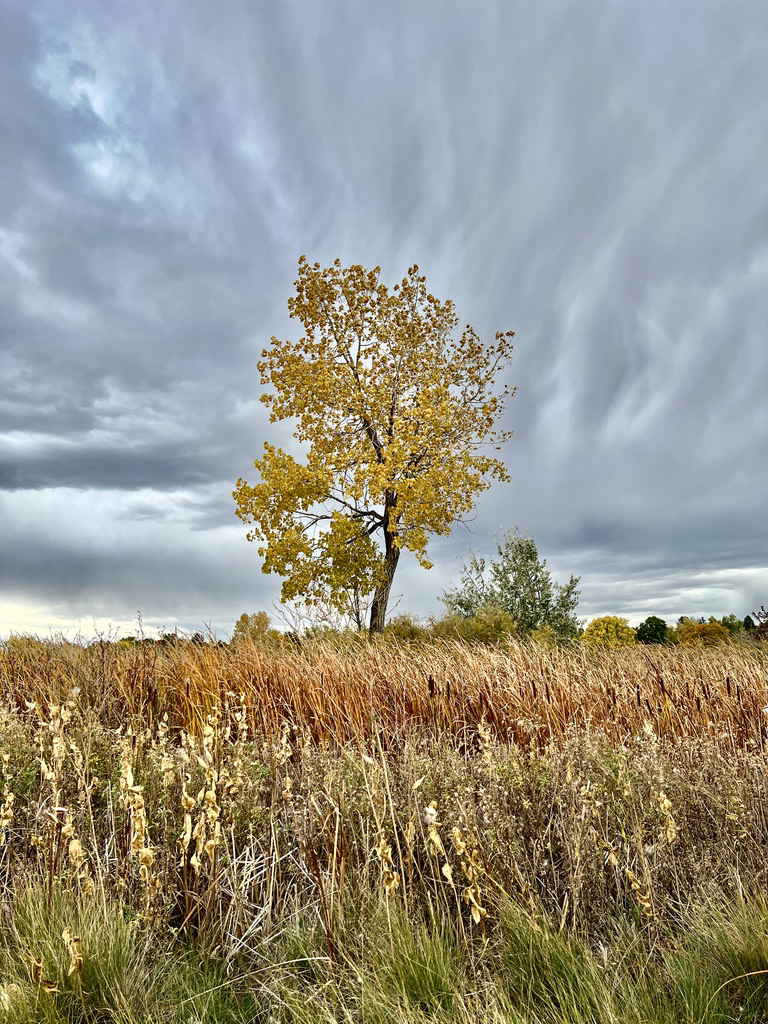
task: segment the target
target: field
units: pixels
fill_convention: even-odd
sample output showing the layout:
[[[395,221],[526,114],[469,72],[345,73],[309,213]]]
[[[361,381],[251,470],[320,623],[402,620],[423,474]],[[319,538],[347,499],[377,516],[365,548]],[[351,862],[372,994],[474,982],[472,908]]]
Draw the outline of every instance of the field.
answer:
[[[768,1021],[768,653],[763,646],[730,644],[711,649],[639,647],[607,651],[516,643],[496,648],[447,643],[309,641],[295,644],[72,644],[13,637],[0,648],[2,791],[0,803],[0,1020],[111,1022],[401,1022],[422,1021],[577,1022]]]

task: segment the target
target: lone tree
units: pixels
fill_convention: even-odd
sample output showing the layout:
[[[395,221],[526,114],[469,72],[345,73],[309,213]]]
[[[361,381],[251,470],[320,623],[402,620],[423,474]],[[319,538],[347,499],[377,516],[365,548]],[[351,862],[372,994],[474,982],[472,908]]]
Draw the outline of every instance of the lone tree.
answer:
[[[471,512],[476,495],[490,485],[490,478],[509,479],[502,461],[480,451],[485,446],[498,447],[511,433],[492,430],[511,391],[506,385],[496,394],[496,375],[510,360],[513,332],[497,333],[492,344],[484,345],[469,324],[457,338],[458,321],[452,302],[434,298],[415,264],[391,291],[380,280],[380,268],[342,267],[339,260],[325,270],[300,258],[294,296],[288,299],[289,314],[300,321],[306,333],[297,341],[273,340],[258,366],[264,383],[274,389],[260,397],[271,408],[270,422],[293,418],[295,438],[307,447],[305,463],[265,442],[263,456],[254,461],[262,479],[255,486],[239,479],[233,494],[239,519],[252,526],[247,540],[258,542],[263,572],[283,576],[282,600],[329,601],[346,610],[353,599],[371,594],[370,633],[383,631],[389,597],[401,550],[410,549],[424,568],[431,568],[427,552],[428,534],[448,535],[454,523]]]

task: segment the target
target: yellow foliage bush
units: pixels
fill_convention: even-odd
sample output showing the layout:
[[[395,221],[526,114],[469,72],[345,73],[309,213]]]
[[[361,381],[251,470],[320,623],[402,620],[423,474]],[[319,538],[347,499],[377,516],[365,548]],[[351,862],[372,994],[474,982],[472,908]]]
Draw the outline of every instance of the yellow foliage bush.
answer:
[[[715,621],[701,623],[686,619],[678,625],[677,630],[680,643],[688,645],[714,646],[726,642],[730,639],[729,631],[722,623]]]
[[[629,624],[626,618],[608,615],[594,619],[586,628],[583,639],[585,643],[592,646],[615,647],[627,646],[636,644],[636,632]]]

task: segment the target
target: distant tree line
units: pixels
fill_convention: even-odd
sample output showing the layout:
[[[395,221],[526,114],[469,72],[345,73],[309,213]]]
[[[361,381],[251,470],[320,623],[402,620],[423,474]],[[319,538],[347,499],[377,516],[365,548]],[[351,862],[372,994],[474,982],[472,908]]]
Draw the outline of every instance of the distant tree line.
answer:
[[[607,615],[596,618],[584,627],[577,615],[580,578],[571,575],[567,582],[559,583],[553,577],[530,534],[521,535],[517,529],[505,532],[496,542],[496,558],[487,561],[473,552],[461,569],[457,586],[443,593],[444,615],[421,620],[407,613],[391,617],[383,631],[390,636],[409,641],[446,637],[474,642],[498,642],[507,638],[532,639],[549,645],[579,641],[596,648],[647,644],[712,646],[732,641],[768,639],[768,614],[764,608],[740,618],[732,613],[721,618],[681,616],[673,626],[657,615],[650,615],[635,628],[624,617]],[[243,614],[236,624],[231,642],[236,643],[246,639],[278,641],[285,638],[298,643],[306,636],[351,634],[357,632],[351,615],[346,624],[335,611],[316,604],[309,622],[303,629],[295,618],[286,634],[272,628],[268,613]]]
[[[580,578],[572,575],[565,583],[556,581],[530,534],[522,534],[515,528],[496,539],[496,557],[487,561],[472,551],[461,568],[457,585],[443,593],[444,614],[420,620],[408,613],[390,617],[383,633],[398,640],[458,639],[470,642],[495,643],[512,638],[533,640],[547,645],[580,642],[592,647],[615,647],[656,644],[710,647],[725,643],[768,641],[768,613],[764,607],[741,618],[732,613],[719,618],[682,616],[672,625],[658,615],[650,615],[634,628],[626,618],[614,615],[599,616],[584,626],[577,614]],[[235,624],[230,643],[234,645],[252,641],[277,645],[296,644],[312,637],[358,642],[363,632],[360,614],[340,611],[336,602],[313,601],[309,608],[281,608],[278,614],[287,629],[275,629],[267,612],[243,613]],[[226,646],[210,632],[162,632],[158,638],[128,636],[118,639],[101,637],[92,642],[97,646],[172,648],[181,644]],[[33,642],[32,638],[10,637],[7,643]]]
[[[765,623],[765,614],[761,623],[760,613],[754,613],[754,617],[748,614],[742,619],[731,613],[719,619],[713,616],[695,618],[682,615],[672,627],[663,619],[654,615],[648,617],[636,627],[630,626],[626,618],[607,615],[593,620],[585,629],[583,639],[588,645],[613,647],[637,644],[647,644],[714,646],[731,641],[768,639],[768,627]]]

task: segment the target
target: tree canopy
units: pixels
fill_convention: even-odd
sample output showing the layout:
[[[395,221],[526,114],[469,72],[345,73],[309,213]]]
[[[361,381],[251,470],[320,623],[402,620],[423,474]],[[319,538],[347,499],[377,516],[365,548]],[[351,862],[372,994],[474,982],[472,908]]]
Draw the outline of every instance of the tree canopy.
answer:
[[[652,615],[646,618],[636,629],[636,638],[639,643],[646,644],[664,644],[667,640],[667,634],[668,628],[666,622],[658,616]]]
[[[605,615],[592,620],[587,626],[584,633],[584,642],[588,645],[596,647],[617,647],[630,646],[636,644],[636,634],[626,618],[612,615]]]
[[[514,621],[515,631],[523,636],[546,627],[558,640],[575,638],[580,632],[580,624],[575,612],[580,594],[578,587],[580,578],[571,576],[567,584],[562,585],[554,581],[545,559],[540,559],[536,544],[530,535],[520,535],[516,530],[505,533],[503,545],[497,540],[498,559],[486,566],[485,560],[472,553],[468,564],[461,569],[461,586],[444,594],[443,601],[450,612],[466,617],[477,616],[482,609],[499,608]]]
[[[270,617],[264,610],[253,614],[243,613],[235,624],[232,636],[232,642],[240,642],[247,639],[256,640],[265,638],[271,632],[275,635],[279,635],[274,631],[270,630]]]
[[[264,384],[273,389],[261,395],[273,422],[290,419],[295,423],[294,437],[306,448],[304,462],[265,441],[263,456],[254,460],[261,482],[252,485],[240,478],[233,493],[239,518],[252,527],[246,537],[259,544],[263,572],[282,576],[282,599],[329,600],[344,610],[371,593],[370,631],[379,633],[384,626],[390,592],[401,549],[411,550],[423,567],[431,567],[426,548],[430,534],[444,535],[472,510],[477,495],[494,479],[509,479],[503,463],[485,449],[497,450],[510,433],[493,429],[512,389],[495,387],[500,370],[510,362],[513,332],[497,332],[494,342],[484,345],[470,324],[457,336],[459,324],[452,301],[434,298],[415,264],[392,290],[380,281],[380,268],[342,267],[339,260],[325,270],[301,257],[289,312],[303,324],[304,335],[297,341],[274,339],[258,365]]]
[[[707,622],[700,622],[683,616],[678,622],[677,631],[679,642],[685,645],[692,645],[715,646],[728,640],[730,636],[728,628],[714,618]]]

